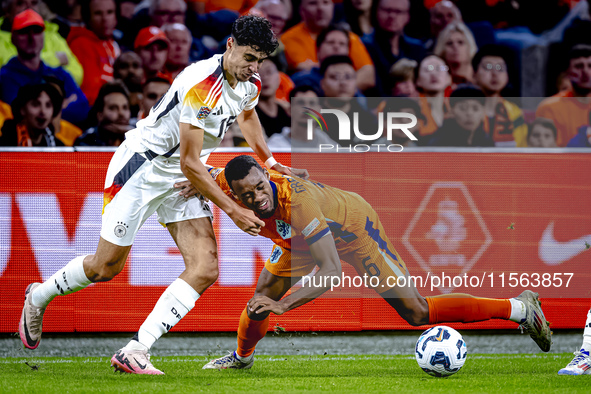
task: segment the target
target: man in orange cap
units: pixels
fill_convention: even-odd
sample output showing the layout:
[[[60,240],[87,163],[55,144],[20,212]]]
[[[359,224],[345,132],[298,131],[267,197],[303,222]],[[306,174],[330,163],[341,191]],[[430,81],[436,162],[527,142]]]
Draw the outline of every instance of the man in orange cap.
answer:
[[[155,76],[163,71],[167,60],[169,43],[167,36],[160,28],[153,26],[149,26],[139,31],[134,44],[134,48],[136,52],[141,58],[144,69],[145,78],[147,79]]]

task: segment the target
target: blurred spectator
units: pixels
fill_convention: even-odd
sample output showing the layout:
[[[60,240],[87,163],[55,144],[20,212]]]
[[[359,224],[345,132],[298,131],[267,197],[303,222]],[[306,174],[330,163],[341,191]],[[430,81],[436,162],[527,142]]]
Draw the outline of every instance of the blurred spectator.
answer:
[[[83,74],[83,70],[81,65],[76,57],[70,49],[66,41],[58,32],[59,28],[56,24],[45,21],[45,39],[41,54],[41,58],[46,65],[52,67],[58,67],[63,66],[65,70],[70,73],[78,85],[82,84]],[[38,13],[39,0],[3,0],[2,5],[4,13],[4,17],[0,18],[0,66],[7,64],[10,59],[17,55],[17,48],[12,44],[11,37],[11,33],[13,30],[13,20],[16,15],[26,10],[31,9]]]
[[[481,88],[486,97],[485,104],[486,118],[485,129],[497,146],[508,146],[527,147],[527,126],[524,119],[522,110],[515,104],[503,98],[501,94],[509,82],[508,66],[510,57],[510,53],[504,47],[497,45],[489,45],[481,48],[473,59],[474,79],[477,86]]]
[[[163,72],[168,56],[169,41],[165,33],[159,28],[154,26],[150,26],[140,30],[135,40],[134,47],[136,52],[141,58],[145,76],[146,78],[150,78],[158,74]]]
[[[429,142],[430,146],[482,147],[490,147],[494,146],[494,142],[489,138],[483,127],[484,123],[485,111],[484,107],[485,97],[484,93],[480,89],[467,85],[462,85],[453,91],[450,97],[450,101],[453,118],[449,118],[445,120],[443,125],[433,136]]]
[[[129,93],[131,117],[136,119],[140,110],[140,102],[142,98],[142,86],[144,78],[144,72],[142,66],[141,58],[134,52],[129,51],[121,54],[114,63],[114,78],[122,81],[126,87]]]
[[[529,147],[542,148],[548,148],[557,147],[556,141],[557,133],[556,128],[552,122],[546,119],[538,118],[530,125],[527,136],[527,144]]]
[[[82,130],[77,126],[62,118],[62,111],[59,111],[52,119],[51,124],[55,135],[63,142],[65,146],[73,146],[75,140],[82,134]],[[51,76],[45,76],[45,82],[53,86],[59,94],[59,100],[63,103],[65,96],[65,86],[63,81]]]
[[[388,85],[391,86],[391,95],[395,97],[418,97],[419,95],[415,85],[416,71],[418,64],[415,60],[405,58],[401,58],[391,67],[389,74],[389,81]]]
[[[300,7],[301,22],[288,30],[280,37],[285,47],[285,53],[289,69],[292,71],[308,70],[319,65],[317,56],[316,45],[316,40],[321,31],[329,26],[333,17],[334,11],[334,3],[330,0],[302,0]],[[375,82],[372,76],[375,73],[372,61],[367,50],[357,35],[353,33],[349,32],[349,56],[353,59],[353,63],[355,70],[365,72],[367,82],[373,85]]]
[[[54,132],[51,125],[52,118],[58,114],[61,109],[62,104],[60,95],[54,87],[49,84],[24,85],[18,92],[18,94],[12,104],[12,111],[14,118],[5,122],[2,129],[2,135],[0,138],[0,146],[10,146],[31,147],[35,146],[46,147],[64,146],[63,142]]]
[[[570,81],[569,74],[566,72],[561,72],[557,78],[556,85],[556,89],[558,93],[563,92],[567,92],[571,90],[572,90],[572,85]]]
[[[138,120],[143,119],[148,116],[150,110],[162,97],[170,87],[171,84],[169,79],[156,76],[151,78],[147,80],[143,86],[141,104],[141,109],[138,115]]]
[[[437,3],[429,10],[430,14],[430,38],[425,43],[426,49],[431,52],[434,48],[438,37],[442,30],[448,25],[453,22],[462,22],[462,16],[460,11],[456,5],[451,1],[445,0]]]
[[[381,96],[389,93],[385,86],[392,65],[399,59],[403,57],[419,61],[427,54],[421,41],[409,37],[404,34],[404,28],[408,24],[410,17],[410,0],[377,0],[373,3],[372,16],[376,30],[369,37],[364,40],[375,66],[376,74],[376,88]]]
[[[434,54],[442,58],[449,66],[452,79],[452,89],[460,84],[473,82],[473,70],[471,62],[477,51],[477,47],[473,36],[471,32],[465,24],[461,22],[448,24],[438,36],[434,51]]]
[[[6,103],[2,101],[0,101],[0,130],[1,130],[6,120],[11,119],[13,118],[12,113],[11,106]],[[1,136],[1,131],[0,132],[0,138]]]
[[[14,17],[12,42],[17,50],[17,56],[11,59],[0,71],[0,98],[7,103],[11,103],[16,97],[20,87],[30,84],[37,84],[43,82],[46,76],[53,76],[60,80],[64,83],[66,94],[64,104],[65,108],[63,114],[63,118],[75,124],[85,121],[89,108],[87,99],[75,82],[70,74],[61,67],[53,68],[46,65],[41,58],[41,52],[44,45],[44,31],[45,25],[41,17],[32,10],[27,10]]]
[[[346,56],[339,55],[326,58],[321,65],[321,72],[323,76],[320,85],[324,93],[325,99],[324,104],[326,108],[337,109],[347,114],[352,122],[354,118],[353,113],[357,113],[359,129],[363,134],[368,135],[375,134],[378,129],[378,125],[377,120],[374,115],[362,106],[354,96],[356,91],[356,74],[352,64],[352,60]],[[339,138],[339,121],[335,115],[325,117],[327,125],[327,132],[330,138],[342,145],[349,145],[355,142],[356,138],[352,135],[353,140],[341,141]],[[376,140],[381,137],[377,135]]]
[[[199,13],[207,13],[220,10],[231,10],[236,12],[240,15],[247,13],[257,2],[257,0],[187,0],[187,2],[191,4],[193,9]]]
[[[589,119],[588,124],[580,127],[576,136],[574,137],[568,142],[567,147],[591,147],[591,110],[589,113]]]
[[[257,3],[255,7],[249,13],[259,13],[270,21],[272,26],[272,30],[278,39],[279,45],[271,57],[276,58],[281,77],[280,88],[278,93],[285,102],[289,100],[289,90],[293,88],[293,86],[286,88],[285,84],[287,76],[283,71],[287,71],[287,62],[285,54],[285,47],[280,37],[284,30],[288,19],[288,8],[285,1],[277,0],[262,0]]]
[[[316,40],[316,44],[317,60],[321,63],[329,56],[339,55],[350,56],[350,32],[344,28],[336,25],[332,25],[321,31]],[[309,70],[304,70],[292,75],[292,79],[296,85],[309,85],[318,88],[322,77],[319,67],[313,67]],[[363,91],[374,86],[372,82],[375,77],[373,66],[365,66],[356,71],[356,85],[359,90]]]
[[[335,146],[339,145],[333,140],[323,131],[317,128],[313,122],[312,139],[308,140],[308,122],[311,118],[305,115],[305,108],[310,108],[317,111],[321,111],[318,93],[314,87],[305,85],[301,85],[293,89],[290,94],[290,99],[292,106],[293,121],[291,127],[286,127],[282,129],[281,133],[276,133],[271,136],[267,142],[270,149],[291,148],[317,148],[322,144],[329,144]]]
[[[45,15],[46,19],[59,26],[58,33],[66,40],[73,26],[83,26],[83,22],[81,17],[80,4],[78,0],[66,0],[64,1],[48,1],[46,4],[50,11],[55,13],[49,16]]]
[[[177,23],[184,24],[187,6],[185,1],[181,0],[151,0],[149,8],[149,14],[151,18],[151,26],[161,27],[166,24],[172,24]]]
[[[262,0],[257,2],[255,8],[260,11],[264,14],[263,16],[268,19],[272,26],[272,29],[275,35],[278,37],[282,34],[287,22],[288,18],[289,11],[284,1],[278,0]]]
[[[131,129],[130,124],[130,117],[129,102],[127,90],[121,82],[117,81],[113,81],[103,85],[100,90],[92,110],[92,114],[96,116],[97,126],[89,129],[82,134],[75,142],[75,146],[119,146],[125,138],[125,133]]]
[[[86,27],[73,27],[68,38],[68,42],[72,51],[78,58],[84,68],[84,76],[81,88],[92,106],[102,85],[113,79],[113,66],[116,59],[121,53],[120,48],[113,38],[113,33],[117,24],[116,11],[116,4],[114,0],[90,0],[82,3],[81,14]]]
[[[259,97],[259,102],[255,108],[262,126],[265,132],[268,137],[276,133],[281,133],[284,127],[289,127],[291,120],[289,114],[289,103],[282,101],[276,99],[276,92],[279,86],[279,73],[276,65],[273,61],[267,60],[259,67],[259,73],[262,85]]]
[[[117,6],[117,24],[115,32],[115,38],[119,45],[122,51],[129,50],[133,50],[133,42],[136,35],[140,28],[145,26],[139,26],[134,19],[136,7],[141,0],[116,0]]]
[[[162,26],[162,30],[167,36],[169,43],[169,47],[165,69],[167,74],[172,81],[190,62],[190,55],[192,40],[191,33],[185,25],[178,23],[173,24],[167,24]]]
[[[359,36],[363,40],[368,39],[374,30],[371,16],[372,0],[343,0],[345,16],[347,21],[351,28],[352,32]]]
[[[387,140],[386,137],[375,142],[377,143],[388,144],[398,144],[404,147],[414,147],[420,145],[425,145],[430,137],[426,138],[422,136],[420,131],[422,126],[425,124],[425,118],[421,111],[419,103],[415,99],[404,97],[396,97],[386,99],[386,104],[383,109],[384,117],[389,113],[407,113],[416,116],[417,120],[417,124],[413,127],[408,129],[419,141],[413,141],[401,130],[397,128],[392,130],[392,140]],[[410,122],[408,118],[392,118],[392,123],[397,124],[402,124]]]
[[[416,86],[420,93],[420,103],[422,112],[426,120],[421,132],[424,136],[433,134],[438,128],[442,126],[445,119],[451,115],[451,110],[446,92],[449,88],[451,82],[451,78],[448,67],[442,59],[434,55],[431,55],[422,60],[419,65],[417,75]]]
[[[577,134],[578,130],[588,122],[588,114],[591,109],[591,46],[583,44],[579,44],[572,48],[568,56],[569,62],[568,74],[572,87],[570,91],[564,91],[544,100],[538,107],[536,111],[536,117],[546,118],[553,122],[557,130],[557,146],[564,147]]]

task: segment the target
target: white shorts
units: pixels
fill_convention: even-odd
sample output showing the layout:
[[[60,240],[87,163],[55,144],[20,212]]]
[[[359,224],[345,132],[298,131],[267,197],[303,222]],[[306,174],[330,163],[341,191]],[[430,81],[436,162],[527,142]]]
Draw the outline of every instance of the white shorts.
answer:
[[[187,180],[179,169],[178,163],[170,163],[167,158],[160,156],[148,159],[149,155],[133,152],[124,141],[116,151],[110,162],[107,172],[105,183],[101,237],[110,242],[120,246],[127,246],[132,245],[136,234],[143,224],[154,212],[158,212],[158,221],[164,225],[175,222],[205,217],[213,218],[209,205],[197,197],[185,198],[179,195],[180,190],[173,187],[176,182]],[[166,167],[170,167],[170,171],[166,171]]]

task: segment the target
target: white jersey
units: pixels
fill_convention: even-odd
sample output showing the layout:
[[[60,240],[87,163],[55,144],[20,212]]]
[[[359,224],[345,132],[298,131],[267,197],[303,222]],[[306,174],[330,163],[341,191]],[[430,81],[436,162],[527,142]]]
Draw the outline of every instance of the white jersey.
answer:
[[[197,62],[185,68],[176,78],[166,93],[152,109],[147,117],[138,122],[136,128],[125,134],[128,145],[133,151],[144,154],[150,159],[159,156],[170,158],[169,163],[180,167],[179,153],[180,135],[179,123],[187,123],[204,130],[204,138],[201,159],[204,164],[210,153],[219,146],[227,130],[243,110],[252,110],[257,104],[261,86],[259,74],[255,74],[246,82],[238,82],[235,88],[231,88],[223,73],[223,55],[216,55],[208,59]]]

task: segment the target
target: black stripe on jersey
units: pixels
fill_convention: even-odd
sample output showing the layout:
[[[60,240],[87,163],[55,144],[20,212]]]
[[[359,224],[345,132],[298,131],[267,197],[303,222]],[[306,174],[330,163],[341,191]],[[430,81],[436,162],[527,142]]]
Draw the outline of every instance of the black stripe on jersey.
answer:
[[[172,99],[168,104],[164,110],[158,115],[156,121],[157,121],[162,117],[169,113],[179,102],[178,93],[178,91],[176,91]]]

